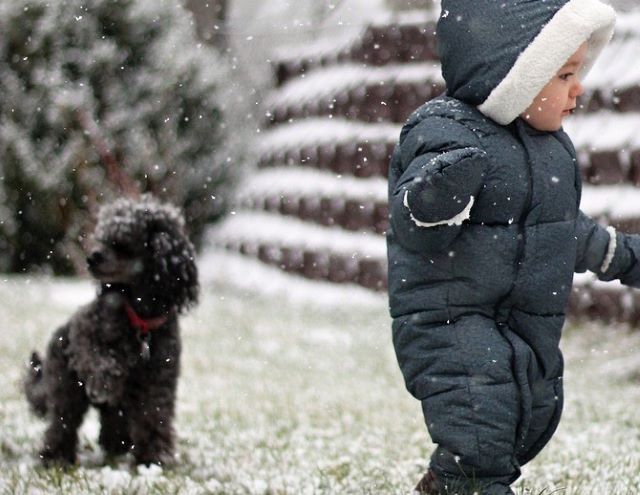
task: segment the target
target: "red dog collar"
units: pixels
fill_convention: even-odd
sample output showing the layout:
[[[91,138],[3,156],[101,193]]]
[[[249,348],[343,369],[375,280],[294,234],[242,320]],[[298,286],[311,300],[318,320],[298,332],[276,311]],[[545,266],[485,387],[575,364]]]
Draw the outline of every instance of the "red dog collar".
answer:
[[[166,323],[168,319],[168,315],[164,315],[157,317],[148,319],[144,319],[139,316],[131,306],[127,302],[125,309],[131,326],[139,330],[142,336],[146,336],[151,330],[157,329]]]

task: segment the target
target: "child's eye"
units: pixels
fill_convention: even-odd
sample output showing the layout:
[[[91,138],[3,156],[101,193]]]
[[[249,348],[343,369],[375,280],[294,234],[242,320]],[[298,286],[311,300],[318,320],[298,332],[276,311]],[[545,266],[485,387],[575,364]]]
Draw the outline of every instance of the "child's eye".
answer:
[[[559,78],[564,81],[568,81],[574,74],[575,73],[567,73],[559,75]]]

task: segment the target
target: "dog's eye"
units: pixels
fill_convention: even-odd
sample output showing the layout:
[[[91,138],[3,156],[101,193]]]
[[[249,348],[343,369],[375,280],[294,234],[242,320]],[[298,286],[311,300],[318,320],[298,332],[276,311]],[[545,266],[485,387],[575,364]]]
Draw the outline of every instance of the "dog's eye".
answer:
[[[117,254],[124,257],[133,257],[134,254],[132,249],[127,245],[123,243],[115,242],[113,243],[112,244],[112,248],[116,253]]]

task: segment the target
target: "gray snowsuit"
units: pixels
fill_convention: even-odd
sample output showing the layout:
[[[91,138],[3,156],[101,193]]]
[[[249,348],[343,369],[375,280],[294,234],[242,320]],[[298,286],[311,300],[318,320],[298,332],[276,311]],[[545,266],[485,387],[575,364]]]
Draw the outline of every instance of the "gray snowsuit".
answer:
[[[447,93],[417,109],[404,126],[390,165],[389,180],[390,228],[388,232],[389,292],[394,347],[408,390],[421,402],[430,437],[438,445],[430,465],[442,485],[467,481],[467,488],[482,486],[481,494],[508,494],[521,465],[533,458],[551,438],[561,416],[563,363],[559,343],[574,272],[592,271],[602,280],[619,279],[626,284],[640,288],[640,238],[597,225],[579,209],[581,184],[574,147],[564,131],[538,132],[518,116],[586,39],[590,50],[585,72],[612,34],[614,11],[597,0],[444,0],[437,32]]]

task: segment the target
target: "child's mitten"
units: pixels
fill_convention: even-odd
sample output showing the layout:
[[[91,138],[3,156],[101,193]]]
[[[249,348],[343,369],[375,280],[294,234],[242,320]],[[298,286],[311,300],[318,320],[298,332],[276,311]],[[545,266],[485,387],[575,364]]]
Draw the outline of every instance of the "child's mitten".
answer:
[[[420,174],[415,177],[411,183],[407,184],[403,200],[405,206],[409,209],[412,219],[417,225],[427,227],[439,225],[459,225],[467,219],[477,193],[482,185],[486,167],[486,153],[478,148],[469,147],[455,150],[432,156],[424,163]]]

